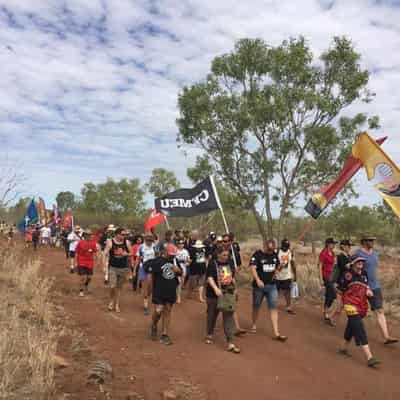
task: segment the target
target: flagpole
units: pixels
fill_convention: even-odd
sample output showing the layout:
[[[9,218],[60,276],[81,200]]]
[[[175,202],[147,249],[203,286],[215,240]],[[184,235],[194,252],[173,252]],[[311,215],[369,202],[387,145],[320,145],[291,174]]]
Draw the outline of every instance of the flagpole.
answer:
[[[213,175],[210,175],[210,181],[216,198],[217,204],[221,213],[226,232],[226,234],[230,232],[221,202],[219,196],[218,191],[217,191]],[[234,263],[235,269],[237,269],[237,262],[235,252],[233,246],[233,244],[231,244],[232,255]]]
[[[165,214],[165,222],[168,230],[170,230],[170,225],[167,217]]]

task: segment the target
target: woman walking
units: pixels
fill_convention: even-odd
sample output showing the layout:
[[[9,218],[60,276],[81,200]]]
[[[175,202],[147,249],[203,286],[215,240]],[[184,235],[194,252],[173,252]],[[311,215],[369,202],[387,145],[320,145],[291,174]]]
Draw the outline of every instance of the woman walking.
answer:
[[[217,318],[220,312],[222,312],[223,318],[223,323],[224,331],[228,347],[227,350],[235,354],[239,354],[240,350],[233,342],[233,338],[235,330],[235,325],[233,315],[235,308],[235,292],[236,292],[234,275],[235,271],[231,266],[229,260],[230,254],[228,250],[220,249],[217,254],[217,259],[211,261],[207,269],[206,275],[207,281],[206,289],[207,305],[207,331],[206,344],[212,344],[215,327]]]

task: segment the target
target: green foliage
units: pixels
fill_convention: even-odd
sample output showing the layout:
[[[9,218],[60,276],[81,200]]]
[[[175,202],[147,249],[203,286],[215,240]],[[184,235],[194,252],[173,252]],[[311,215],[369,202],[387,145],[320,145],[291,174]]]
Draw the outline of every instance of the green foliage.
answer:
[[[149,181],[146,185],[146,189],[156,198],[161,197],[172,191],[176,190],[181,186],[175,175],[174,171],[169,171],[163,168],[156,168],[152,170],[152,174]]]
[[[107,215],[120,216],[137,215],[143,212],[145,207],[144,198],[144,190],[141,188],[139,179],[135,178],[131,179],[124,178],[118,181],[108,177],[105,183],[96,184],[92,183],[85,183],[81,191],[81,201],[79,207],[80,212],[84,211],[96,215]]]
[[[244,39],[237,41],[234,52],[214,58],[210,72],[204,81],[184,88],[178,99],[180,115],[177,121],[179,129],[178,142],[201,147],[213,169],[223,182],[240,197],[256,218],[259,230],[263,237],[274,234],[280,235],[285,219],[299,197],[306,194],[335,176],[349,153],[352,141],[362,127],[375,128],[378,124],[377,118],[359,114],[352,118],[340,118],[340,113],[356,100],[370,101],[372,96],[367,87],[369,73],[359,65],[360,57],[347,38],[335,38],[330,48],[324,52],[317,63],[306,41],[302,37],[285,41],[274,48],[260,39]],[[271,206],[273,200],[279,201],[281,211],[278,222],[274,230]],[[262,199],[267,216],[266,226],[255,205]]]
[[[56,201],[58,209],[60,212],[64,212],[70,210],[74,210],[76,206],[76,201],[75,196],[72,192],[68,191],[63,191],[65,192],[59,192],[56,197]]]

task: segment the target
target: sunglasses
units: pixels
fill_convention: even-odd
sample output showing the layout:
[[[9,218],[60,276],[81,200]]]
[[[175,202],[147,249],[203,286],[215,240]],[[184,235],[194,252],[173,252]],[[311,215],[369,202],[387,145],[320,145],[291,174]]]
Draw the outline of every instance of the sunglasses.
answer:
[[[231,241],[229,240],[223,240],[223,243],[229,243]]]

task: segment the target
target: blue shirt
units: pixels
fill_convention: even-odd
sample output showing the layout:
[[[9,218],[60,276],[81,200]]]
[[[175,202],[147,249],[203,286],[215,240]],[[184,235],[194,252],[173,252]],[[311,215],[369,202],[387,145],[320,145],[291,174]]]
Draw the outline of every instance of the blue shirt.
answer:
[[[360,249],[353,254],[357,257],[361,257],[365,259],[364,268],[367,274],[368,278],[369,285],[372,290],[380,288],[380,285],[378,281],[377,275],[378,257],[377,253],[373,250],[369,255],[364,249]]]

